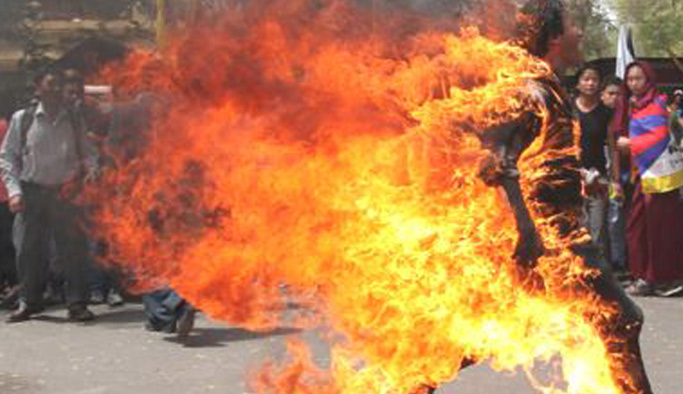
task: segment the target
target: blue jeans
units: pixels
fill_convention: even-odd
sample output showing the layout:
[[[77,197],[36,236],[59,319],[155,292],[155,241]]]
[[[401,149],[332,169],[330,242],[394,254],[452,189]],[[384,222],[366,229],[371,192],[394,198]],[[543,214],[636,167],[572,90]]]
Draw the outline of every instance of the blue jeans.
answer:
[[[191,307],[188,303],[177,294],[173,289],[167,287],[144,294],[142,297],[145,313],[148,319],[148,324],[151,329],[157,331],[161,331],[174,332],[177,321],[186,309]]]
[[[627,264],[626,233],[626,227],[632,194],[632,187],[628,181],[629,174],[626,173],[622,175],[621,183],[624,196],[620,199],[609,198],[608,215],[608,234],[609,232],[611,262],[614,269],[621,270],[627,270]]]
[[[611,256],[611,262],[614,269],[622,270],[626,270],[626,252],[625,229],[626,218],[623,201],[620,199],[609,199],[608,216],[608,228],[610,240]]]

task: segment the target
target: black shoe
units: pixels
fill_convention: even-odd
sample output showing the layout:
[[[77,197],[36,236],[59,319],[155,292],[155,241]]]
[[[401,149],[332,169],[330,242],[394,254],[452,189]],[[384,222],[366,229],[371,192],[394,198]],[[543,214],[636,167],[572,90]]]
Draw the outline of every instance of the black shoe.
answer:
[[[86,306],[82,306],[75,307],[69,308],[68,314],[68,318],[70,321],[81,322],[85,322],[94,320],[95,316]]]
[[[144,327],[147,331],[156,332],[160,332],[164,333],[171,334],[176,332],[176,322],[174,322],[164,325],[161,326],[153,324],[150,321],[146,322]]]
[[[190,307],[186,307],[181,315],[178,320],[177,327],[177,334],[178,338],[186,338],[194,327],[194,323],[195,319],[196,309]]]
[[[18,309],[13,312],[9,315],[7,319],[7,323],[16,323],[26,321],[30,319],[32,315],[42,312],[44,308],[38,307],[32,307],[34,306],[29,307],[25,302],[20,302]]]

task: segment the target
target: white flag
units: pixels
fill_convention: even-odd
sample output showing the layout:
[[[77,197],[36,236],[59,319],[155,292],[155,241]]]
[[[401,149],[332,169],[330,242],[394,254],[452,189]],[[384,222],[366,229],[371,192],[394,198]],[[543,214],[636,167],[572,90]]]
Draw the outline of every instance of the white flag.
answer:
[[[619,35],[617,48],[616,69],[615,73],[617,77],[624,79],[626,67],[635,60],[635,56],[633,46],[630,28],[622,25],[619,30]]]

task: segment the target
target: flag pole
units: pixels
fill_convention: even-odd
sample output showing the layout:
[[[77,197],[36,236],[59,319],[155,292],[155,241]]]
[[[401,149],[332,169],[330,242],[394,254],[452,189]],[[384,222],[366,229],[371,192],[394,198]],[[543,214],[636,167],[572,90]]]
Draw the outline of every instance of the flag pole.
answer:
[[[624,25],[621,25],[619,31],[619,35],[617,45],[617,51],[615,75],[624,80],[626,67],[635,60],[636,56],[633,47],[632,37],[630,28]]]
[[[166,18],[167,0],[156,0],[156,37],[157,48],[164,48],[165,44]]]

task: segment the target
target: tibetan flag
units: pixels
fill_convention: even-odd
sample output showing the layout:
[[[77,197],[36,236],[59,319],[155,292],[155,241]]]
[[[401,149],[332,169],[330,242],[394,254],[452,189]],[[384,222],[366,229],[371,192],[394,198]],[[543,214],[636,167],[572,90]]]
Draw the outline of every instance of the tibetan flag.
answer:
[[[666,107],[666,100],[664,96],[658,96],[647,104],[640,108],[636,107],[632,108],[631,118],[629,129],[631,144],[631,152],[640,173],[644,193],[662,193],[677,189],[683,186],[683,161],[679,147],[675,144],[668,127],[669,116]]]

